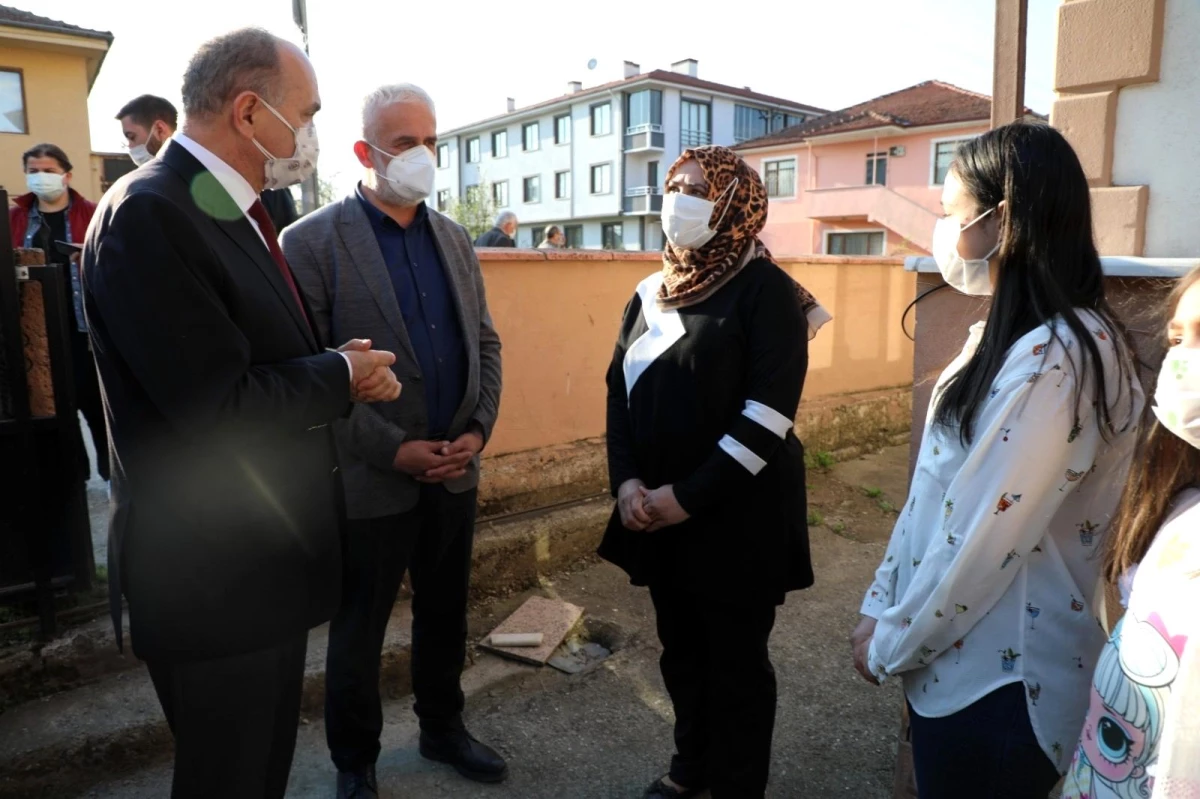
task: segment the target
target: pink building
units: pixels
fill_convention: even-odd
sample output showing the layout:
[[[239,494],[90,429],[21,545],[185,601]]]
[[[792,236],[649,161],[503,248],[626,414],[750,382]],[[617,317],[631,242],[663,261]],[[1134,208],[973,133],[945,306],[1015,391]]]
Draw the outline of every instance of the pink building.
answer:
[[[928,254],[935,220],[941,213],[940,200],[942,184],[958,144],[990,128],[991,98],[941,82],[930,81],[813,119],[807,123],[736,145],[736,149],[763,177],[771,197],[768,222],[762,238],[773,252],[782,256],[813,255],[891,255]]]

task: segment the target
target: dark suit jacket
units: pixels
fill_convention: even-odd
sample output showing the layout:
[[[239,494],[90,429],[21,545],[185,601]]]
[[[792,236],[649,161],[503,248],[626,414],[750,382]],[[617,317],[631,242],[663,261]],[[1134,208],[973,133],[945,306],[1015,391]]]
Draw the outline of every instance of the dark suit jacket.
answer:
[[[368,338],[378,348],[394,352],[397,360],[393,368],[405,389],[394,402],[355,406],[349,416],[335,424],[349,519],[375,518],[405,512],[417,506],[421,485],[392,467],[396,452],[403,441],[425,439],[430,433],[421,372],[374,230],[356,194],[308,215],[287,229],[282,246],[309,305],[321,340]],[[502,389],[501,343],[488,310],[482,272],[466,231],[447,217],[429,208],[429,223],[455,302],[465,344],[468,370],[465,392],[447,435],[453,439],[475,423],[488,441],[497,419]],[[474,459],[463,477],[443,484],[451,493],[462,493],[479,485],[479,462]]]
[[[490,230],[480,235],[473,244],[477,247],[516,247],[514,239],[510,237],[499,228],[495,227]]]
[[[299,218],[296,211],[294,198],[288,189],[278,189],[261,191],[260,198],[278,233],[293,223]]]
[[[263,242],[224,188],[181,144],[170,143],[162,156],[118,181],[103,198],[87,238],[84,257],[85,300],[114,449],[113,506],[109,545],[110,598],[120,646],[120,592],[128,599],[134,652],[143,659],[175,660],[204,659],[272,647],[332,617],[340,597],[340,547],[334,449],[329,423],[349,409],[349,374],[342,355],[322,351]]]

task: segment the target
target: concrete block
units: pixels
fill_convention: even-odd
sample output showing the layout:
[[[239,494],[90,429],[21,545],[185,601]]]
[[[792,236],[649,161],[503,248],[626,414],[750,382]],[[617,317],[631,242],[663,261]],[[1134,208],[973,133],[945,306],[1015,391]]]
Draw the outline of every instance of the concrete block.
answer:
[[[1142,256],[1144,248],[1146,217],[1149,195],[1149,186],[1125,186],[1121,187],[1093,188],[1091,192],[1093,221],[1097,247],[1101,255],[1116,256]]]
[[[1105,86],[1123,86],[1158,81],[1162,49],[1165,0],[1076,0],[1060,6],[1056,60],[1055,90],[1059,92],[1082,92]]]
[[[1061,96],[1053,105],[1051,113],[1051,124],[1067,138],[1079,157],[1089,184],[1094,187],[1108,186],[1112,181],[1114,142],[1118,91],[1114,89],[1090,94]]]

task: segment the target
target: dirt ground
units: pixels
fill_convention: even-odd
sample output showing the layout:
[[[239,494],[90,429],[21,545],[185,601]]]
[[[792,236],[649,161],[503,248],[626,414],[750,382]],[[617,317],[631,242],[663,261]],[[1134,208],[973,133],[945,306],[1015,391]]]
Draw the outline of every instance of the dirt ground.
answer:
[[[629,586],[623,574],[605,563],[589,563],[536,591],[584,606],[593,629],[602,629],[616,646],[615,654],[590,671],[572,676],[512,663],[475,650],[464,680],[469,728],[508,757],[511,778],[501,786],[480,786],[464,781],[447,768],[423,761],[416,753],[417,730],[409,699],[386,703],[382,753],[378,769],[383,797],[510,797],[520,799],[639,797],[645,785],[665,771],[671,754],[672,711],[657,669],[658,646],[647,592]],[[817,585],[792,595],[780,612],[770,648],[780,684],[770,797],[883,799],[890,796],[901,696],[896,682],[875,689],[853,672],[847,642],[861,596],[883,552],[896,509],[903,505],[907,470],[907,448],[895,448],[809,475]],[[297,799],[331,797],[336,775],[328,759],[320,718],[302,722],[288,796]],[[97,786],[84,795],[93,799],[159,797],[169,793],[170,763],[163,761],[129,777]],[[476,641],[524,599],[520,595],[475,612],[470,633]]]

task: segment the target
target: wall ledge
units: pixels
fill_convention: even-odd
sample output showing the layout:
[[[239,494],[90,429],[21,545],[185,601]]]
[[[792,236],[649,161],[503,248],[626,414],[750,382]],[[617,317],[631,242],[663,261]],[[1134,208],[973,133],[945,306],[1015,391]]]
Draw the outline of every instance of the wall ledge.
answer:
[[[588,250],[558,250],[495,248],[475,248],[480,262],[529,261],[617,261],[657,263],[661,261],[661,252]],[[842,256],[820,255],[777,255],[773,258],[781,265],[803,264],[818,265],[902,265],[906,263],[904,256]]]
[[[1179,278],[1185,276],[1193,269],[1200,266],[1200,258],[1155,258],[1124,256],[1101,256],[1101,263],[1105,275],[1113,277],[1156,278]],[[921,273],[939,273],[936,262],[933,258],[925,256],[911,256],[905,259],[904,265],[905,271]]]

